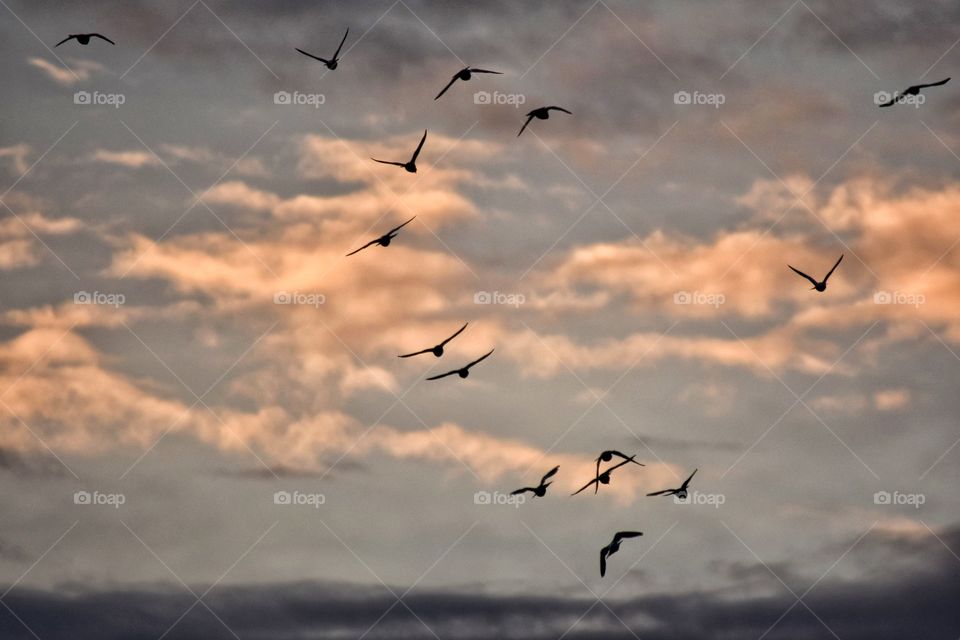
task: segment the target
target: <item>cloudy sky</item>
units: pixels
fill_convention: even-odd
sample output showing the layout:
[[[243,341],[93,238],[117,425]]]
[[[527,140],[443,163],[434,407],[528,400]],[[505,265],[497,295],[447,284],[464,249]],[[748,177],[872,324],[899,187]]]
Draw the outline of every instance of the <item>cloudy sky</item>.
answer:
[[[299,638],[958,638],[960,430],[960,134],[960,90],[952,83],[889,109],[877,108],[884,95],[952,75],[960,63],[960,6],[948,0],[836,2],[825,0],[470,2],[54,1],[0,1],[0,61],[6,88],[0,111],[0,636],[20,639]],[[568,495],[592,477],[594,458],[607,447],[635,453],[646,467],[624,468],[597,494]],[[547,496],[518,504],[505,497],[560,465]],[[624,528],[645,533],[627,542],[599,578],[598,550]],[[429,129],[416,175],[369,160],[406,158]],[[680,484],[696,468],[689,504],[643,494]],[[468,64],[504,72],[460,82],[433,101],[453,73]],[[822,276],[842,253],[844,260],[820,295],[786,266]],[[425,381],[493,349],[467,380]],[[345,254],[415,215],[390,246]],[[436,343],[467,323],[443,356],[395,357]],[[293,48],[328,57],[349,27],[340,65],[332,72]],[[573,112],[535,121],[517,138],[527,110],[556,104]],[[107,42],[54,44],[76,32],[103,32]]]

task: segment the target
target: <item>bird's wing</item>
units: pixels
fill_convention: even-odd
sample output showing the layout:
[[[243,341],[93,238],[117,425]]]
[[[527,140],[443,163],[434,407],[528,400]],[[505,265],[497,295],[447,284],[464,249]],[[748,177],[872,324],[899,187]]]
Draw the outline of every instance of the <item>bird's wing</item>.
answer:
[[[879,105],[879,107],[883,108],[884,107],[888,107],[892,106],[897,103],[899,98],[898,96],[895,96],[891,98],[891,99],[884,103]]]
[[[115,42],[108,38],[98,33],[91,34],[92,37],[97,37],[105,41],[106,41],[112,45],[115,45]]]
[[[295,48],[296,51],[311,58],[322,62],[326,64],[330,61],[327,60],[309,53],[298,48]]]
[[[58,42],[55,46],[55,48],[70,40],[74,38],[76,36],[71,35]]]
[[[843,259],[843,255],[842,253],[840,257],[838,260],[828,273],[826,275],[824,278],[824,283],[827,283],[826,282],[835,270],[842,260]]]
[[[350,256],[361,251],[366,248],[367,248],[372,245],[378,243],[379,239],[380,238],[372,240],[371,241],[359,248],[347,254],[346,255],[346,256]]]
[[[399,166],[405,166],[406,163],[391,161],[385,161],[370,157],[372,158],[370,159],[375,161],[375,162],[392,165]]]
[[[631,456],[627,456],[627,455],[619,451],[615,450],[609,450],[608,452],[621,458],[625,460],[629,459]]]
[[[393,234],[416,218],[416,215],[415,215],[403,223],[392,229],[390,231],[387,235],[391,235]]]
[[[695,470],[684,482],[682,486],[685,489],[689,484],[692,479],[698,470],[699,469],[695,469]]]
[[[411,162],[414,162],[417,158],[424,144],[425,140],[427,136],[427,129],[425,131],[422,138],[411,159]]]
[[[442,374],[426,378],[428,379],[426,380],[434,380],[446,377],[455,374],[459,372],[459,370],[453,370]]]
[[[444,346],[453,339],[463,332],[468,325],[466,322],[462,327],[449,337],[439,344],[440,346]]]
[[[528,491],[536,493],[535,492],[535,488],[526,487],[524,488],[523,488],[512,491],[510,495],[519,495],[524,493]]]
[[[951,78],[949,77],[945,79],[937,82],[918,85],[917,86],[918,89],[923,88],[937,86],[941,86],[947,83]]]
[[[606,560],[608,549],[610,547],[604,547],[600,552],[600,573],[602,578],[605,574],[606,566]]]
[[[809,280],[812,284],[816,285],[819,283],[815,279],[799,270],[789,265],[788,266],[789,268],[799,275]]]
[[[452,85],[457,79],[459,75],[454,75],[453,77],[446,85],[437,95],[435,98],[435,100],[439,99]]]
[[[521,135],[529,123],[530,123],[534,116],[529,114],[528,113],[528,117],[518,134],[518,138]]]
[[[419,351],[407,354],[402,355],[398,355],[399,358],[406,358],[426,353],[432,351],[432,348],[428,348]]]
[[[622,531],[616,533],[614,539],[614,544],[618,543],[622,539],[638,537],[643,535],[643,532],[631,531]]]
[[[552,110],[558,110],[572,115],[572,112],[564,108],[557,106],[550,106],[545,108],[547,111]]]
[[[502,75],[502,72],[495,71],[476,68],[473,68],[469,69],[471,73],[482,73],[495,74]]]
[[[491,349],[491,350],[479,358],[474,361],[468,364],[463,368],[469,368],[485,359],[491,355],[494,351],[494,349]]]
[[[333,57],[334,61],[338,56],[341,50],[346,38],[349,33],[349,29],[348,27],[342,39],[340,44],[337,49]]]
[[[659,491],[647,494],[648,498],[650,496],[658,496],[674,492],[675,490],[671,489],[667,489],[665,490]]]
[[[590,486],[594,484],[597,484],[598,481],[595,479],[596,480],[592,480],[572,494],[570,495],[576,495],[586,489]]]
[[[555,466],[555,467],[546,473],[542,478],[540,482],[542,484],[548,479],[554,476],[559,470],[559,466]]]

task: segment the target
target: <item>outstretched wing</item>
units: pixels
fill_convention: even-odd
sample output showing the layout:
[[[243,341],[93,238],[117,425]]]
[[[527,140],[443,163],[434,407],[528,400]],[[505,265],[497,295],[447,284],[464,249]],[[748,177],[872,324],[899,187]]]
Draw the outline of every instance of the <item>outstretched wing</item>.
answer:
[[[533,116],[528,114],[528,117],[518,134],[518,138],[521,135],[527,126],[531,121],[533,118]]]
[[[111,44],[111,45],[115,45],[115,42],[108,38],[98,33],[94,33],[90,36],[99,38]]]
[[[835,270],[842,260],[843,259],[843,255],[842,253],[840,257],[838,260],[828,273],[826,275],[824,278],[824,283],[827,283],[826,282]]]
[[[458,74],[453,76],[453,77],[441,91],[436,95],[435,100],[439,99],[452,85],[458,78]]]
[[[615,534],[613,544],[616,544],[622,540],[622,539],[638,537],[643,535],[643,532],[633,531],[622,531]]]
[[[465,323],[462,327],[449,337],[439,344],[440,346],[444,346],[461,333],[465,330],[469,323]]]
[[[314,55],[302,50],[303,49],[295,48],[296,51],[311,58],[327,64],[329,61],[320,57]]]
[[[600,574],[602,578],[605,574],[606,568],[606,560],[608,549],[610,547],[603,547],[600,552]]]
[[[491,355],[494,351],[494,349],[491,349],[491,350],[479,358],[474,361],[468,364],[463,368],[469,368],[485,359]]]
[[[443,378],[451,375],[456,374],[460,371],[458,370],[453,370],[442,374],[426,378],[428,379],[426,380],[435,380]]]
[[[572,112],[564,108],[557,106],[550,106],[545,108],[547,111],[552,110],[556,110],[564,112],[572,115]]]
[[[951,78],[950,77],[938,82],[917,85],[918,89],[937,86],[941,86],[947,83]]]
[[[353,255],[367,248],[372,245],[377,243],[379,239],[371,240],[371,241],[359,248],[347,254],[346,253],[346,257]]]
[[[337,49],[334,55],[333,54],[333,59],[336,60],[341,50],[346,38],[349,33],[349,29],[348,27],[342,39],[340,44]]]
[[[397,162],[393,161],[385,161],[370,157],[372,158],[370,159],[375,161],[375,162],[392,165],[404,167],[406,163]]]
[[[427,130],[425,130],[422,138],[411,159],[411,162],[415,162],[424,144],[425,140],[427,136]]]
[[[687,488],[690,482],[698,470],[699,469],[695,469],[695,471],[686,479],[682,485],[682,488],[685,489]]]
[[[598,484],[598,480],[594,479],[589,482],[575,492],[571,494],[572,496],[578,494],[586,489],[590,486],[594,484]]]
[[[894,95],[896,96],[891,97],[891,99],[886,102],[879,105],[880,108],[893,106],[895,104],[899,101],[900,97],[899,95]]]
[[[432,348],[428,348],[419,351],[407,354],[402,355],[398,355],[399,358],[406,358],[422,354],[427,353],[432,351]]]
[[[815,279],[799,270],[789,265],[788,266],[789,268],[799,275],[810,281],[815,286],[819,283]]]
[[[470,71],[472,73],[482,73],[495,74],[502,75],[502,72],[495,71],[476,68],[471,68]]]
[[[73,35],[69,35],[69,36],[65,38],[59,42],[55,45],[55,48],[72,39],[76,36]]]
[[[391,235],[393,234],[416,218],[416,215],[411,218],[403,223],[394,228],[389,231],[387,235]]]
[[[651,493],[646,494],[648,497],[653,496],[658,496],[667,494],[671,493],[675,493],[675,489],[667,489],[665,490],[659,491]]]
[[[510,495],[519,495],[524,493],[528,491],[536,493],[535,492],[535,488],[526,487],[524,488],[523,488],[512,491]]]
[[[555,467],[546,473],[541,479],[540,484],[542,485],[547,480],[555,475],[559,471],[559,466],[555,466]]]

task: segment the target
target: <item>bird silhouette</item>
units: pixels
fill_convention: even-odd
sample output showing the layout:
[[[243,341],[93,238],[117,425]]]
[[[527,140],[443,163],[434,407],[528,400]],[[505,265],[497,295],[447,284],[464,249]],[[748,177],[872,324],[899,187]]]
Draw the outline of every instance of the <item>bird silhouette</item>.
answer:
[[[349,29],[348,27],[336,51],[333,55],[331,59],[328,60],[309,53],[298,48],[295,49],[302,54],[321,62],[330,70],[334,70],[337,68],[339,60],[339,55],[346,38],[349,33]]]
[[[828,279],[843,259],[843,253],[830,270],[824,277],[822,281],[818,281],[805,273],[789,265],[787,266],[796,273],[810,281],[813,285],[812,289],[814,289],[819,292],[823,292],[826,288]]]
[[[586,484],[571,495],[576,495],[578,494],[592,485],[597,485],[597,489],[600,484],[609,484],[611,477],[611,473],[615,470],[623,466],[632,462],[636,463],[635,458],[637,456],[629,456],[619,463],[598,474],[595,478]]]
[[[87,33],[85,34],[72,34],[55,45],[55,48],[72,39],[76,39],[79,44],[84,46],[89,44],[91,38],[94,37],[99,38],[115,46],[115,42],[108,38],[98,33]]]
[[[461,368],[452,370],[445,373],[427,378],[427,380],[435,380],[456,374],[461,378],[467,378],[469,374],[469,369],[476,364],[490,356],[495,351],[492,348],[491,350],[479,358],[469,363]]]
[[[406,358],[426,353],[431,352],[438,358],[442,356],[444,352],[444,346],[461,333],[469,325],[466,323],[452,335],[437,345],[436,346],[411,353],[397,356],[401,358]]]
[[[533,110],[527,114],[527,119],[518,134],[518,138],[523,132],[532,119],[536,118],[542,120],[548,120],[550,110],[557,110],[572,115],[572,112],[557,106],[548,106],[546,107],[541,107]]]
[[[519,495],[528,491],[533,493],[535,497],[542,497],[545,495],[547,487],[553,482],[545,482],[550,478],[556,474],[559,469],[558,465],[545,474],[541,479],[539,485],[535,487],[525,487],[512,491],[510,495]]]
[[[345,255],[347,256],[351,256],[375,244],[385,247],[389,246],[392,240],[400,229],[417,217],[413,216],[412,218],[392,229],[387,233],[371,241],[359,248]]]
[[[601,462],[610,462],[614,456],[619,457],[624,460],[630,461],[640,466],[645,466],[645,465],[634,460],[635,456],[629,457],[627,455],[615,450],[604,450],[596,460],[596,479],[599,480],[600,474],[599,468]],[[599,481],[595,487],[595,493],[597,493],[599,486]]]
[[[417,170],[415,162],[424,144],[427,135],[427,131],[426,129],[418,146],[409,161],[405,163],[381,160],[374,158],[370,158],[379,163],[394,165],[402,167],[407,171],[411,173],[416,173]]]
[[[619,551],[622,540],[642,536],[643,532],[633,531],[620,531],[615,534],[611,543],[600,550],[600,574],[602,578],[605,574],[606,568],[606,561],[608,557]]]
[[[457,80],[468,81],[471,79],[473,73],[497,74],[502,76],[502,72],[495,71],[476,68],[465,67],[456,73],[448,83],[435,98],[435,100],[439,99]]]
[[[695,470],[683,483],[679,488],[672,489],[668,489],[647,494],[647,496],[675,495],[682,500],[687,498],[688,492],[688,487],[691,480],[696,473],[698,469]]]
[[[889,101],[879,105],[881,107],[889,107],[895,104],[902,102],[906,96],[915,96],[919,94],[921,89],[937,86],[945,85],[951,78],[950,77],[938,82],[924,84],[914,85],[902,92],[893,96]]]

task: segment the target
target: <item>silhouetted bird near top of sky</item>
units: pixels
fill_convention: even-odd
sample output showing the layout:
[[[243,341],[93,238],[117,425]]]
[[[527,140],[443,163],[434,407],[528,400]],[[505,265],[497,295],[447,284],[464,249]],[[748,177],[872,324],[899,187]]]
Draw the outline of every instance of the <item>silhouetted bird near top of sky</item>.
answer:
[[[462,332],[469,325],[466,323],[452,335],[437,345],[436,346],[411,353],[397,356],[401,358],[406,358],[431,352],[438,358],[442,356],[444,352],[443,347]]]
[[[600,554],[600,574],[602,578],[605,574],[606,568],[606,561],[608,557],[619,551],[622,540],[642,536],[643,532],[631,531],[621,531],[616,533],[611,543],[607,546],[601,549]]]
[[[687,499],[688,487],[690,482],[696,473],[698,469],[695,470],[683,483],[679,488],[672,489],[668,489],[647,494],[647,496],[675,495],[680,499]]]
[[[623,461],[607,469],[603,472],[598,474],[595,478],[586,484],[571,495],[576,495],[578,494],[592,485],[596,485],[598,490],[599,484],[609,484],[612,471],[632,462],[636,464],[635,455],[633,456],[626,457]]]
[[[556,466],[545,474],[541,479],[539,485],[536,487],[526,487],[515,490],[511,492],[511,495],[517,495],[522,494],[528,491],[533,493],[537,497],[542,497],[545,495],[547,487],[553,482],[545,482],[558,472],[560,466]]]
[[[823,279],[823,280],[819,282],[810,276],[789,265],[787,266],[796,273],[810,281],[813,285],[812,288],[819,292],[823,292],[826,288],[828,279],[843,259],[843,253],[840,257]]]
[[[646,466],[634,460],[635,456],[627,456],[627,455],[615,450],[604,450],[596,460],[596,479],[599,480],[600,474],[599,468],[601,462],[610,462],[615,455],[620,458],[634,463],[640,466]],[[595,488],[595,492],[596,494],[599,487],[599,482]]]
[[[387,233],[371,241],[359,248],[345,255],[350,256],[372,245],[377,244],[384,247],[389,246],[393,238],[396,237],[398,231],[403,227],[417,217],[413,216],[412,218],[392,229]]]
[[[405,163],[381,160],[374,158],[370,158],[373,160],[380,163],[394,165],[402,167],[407,171],[411,173],[416,173],[417,170],[415,162],[424,144],[427,134],[427,130],[425,130],[422,138],[418,146],[409,161]]]
[[[435,100],[439,99],[453,84],[457,80],[470,81],[472,73],[503,74],[501,72],[476,68],[465,67],[465,68],[457,72],[448,83],[435,98]]]
[[[950,77],[938,82],[914,85],[902,92],[893,96],[889,101],[879,105],[881,107],[889,107],[903,101],[906,96],[915,96],[919,94],[921,89],[937,86],[945,85],[951,78]]]
[[[518,134],[519,137],[533,118],[544,120],[549,119],[549,110],[557,110],[571,115],[573,113],[561,107],[555,106],[547,106],[545,107],[541,107],[533,110],[527,114],[527,119]]]
[[[115,46],[115,42],[108,38],[98,33],[87,33],[85,34],[72,34],[55,45],[57,47],[72,39],[76,39],[80,45],[88,45],[92,37],[99,38]]]
[[[435,380],[456,374],[463,378],[467,378],[469,374],[469,369],[476,364],[490,356],[495,351],[492,348],[491,350],[479,358],[458,369],[452,370],[445,373],[427,378],[427,380]]]
[[[339,60],[339,55],[346,38],[349,33],[349,29],[348,27],[336,51],[330,60],[319,57],[297,48],[295,49],[300,53],[323,63],[330,70],[334,70],[337,68]]]

